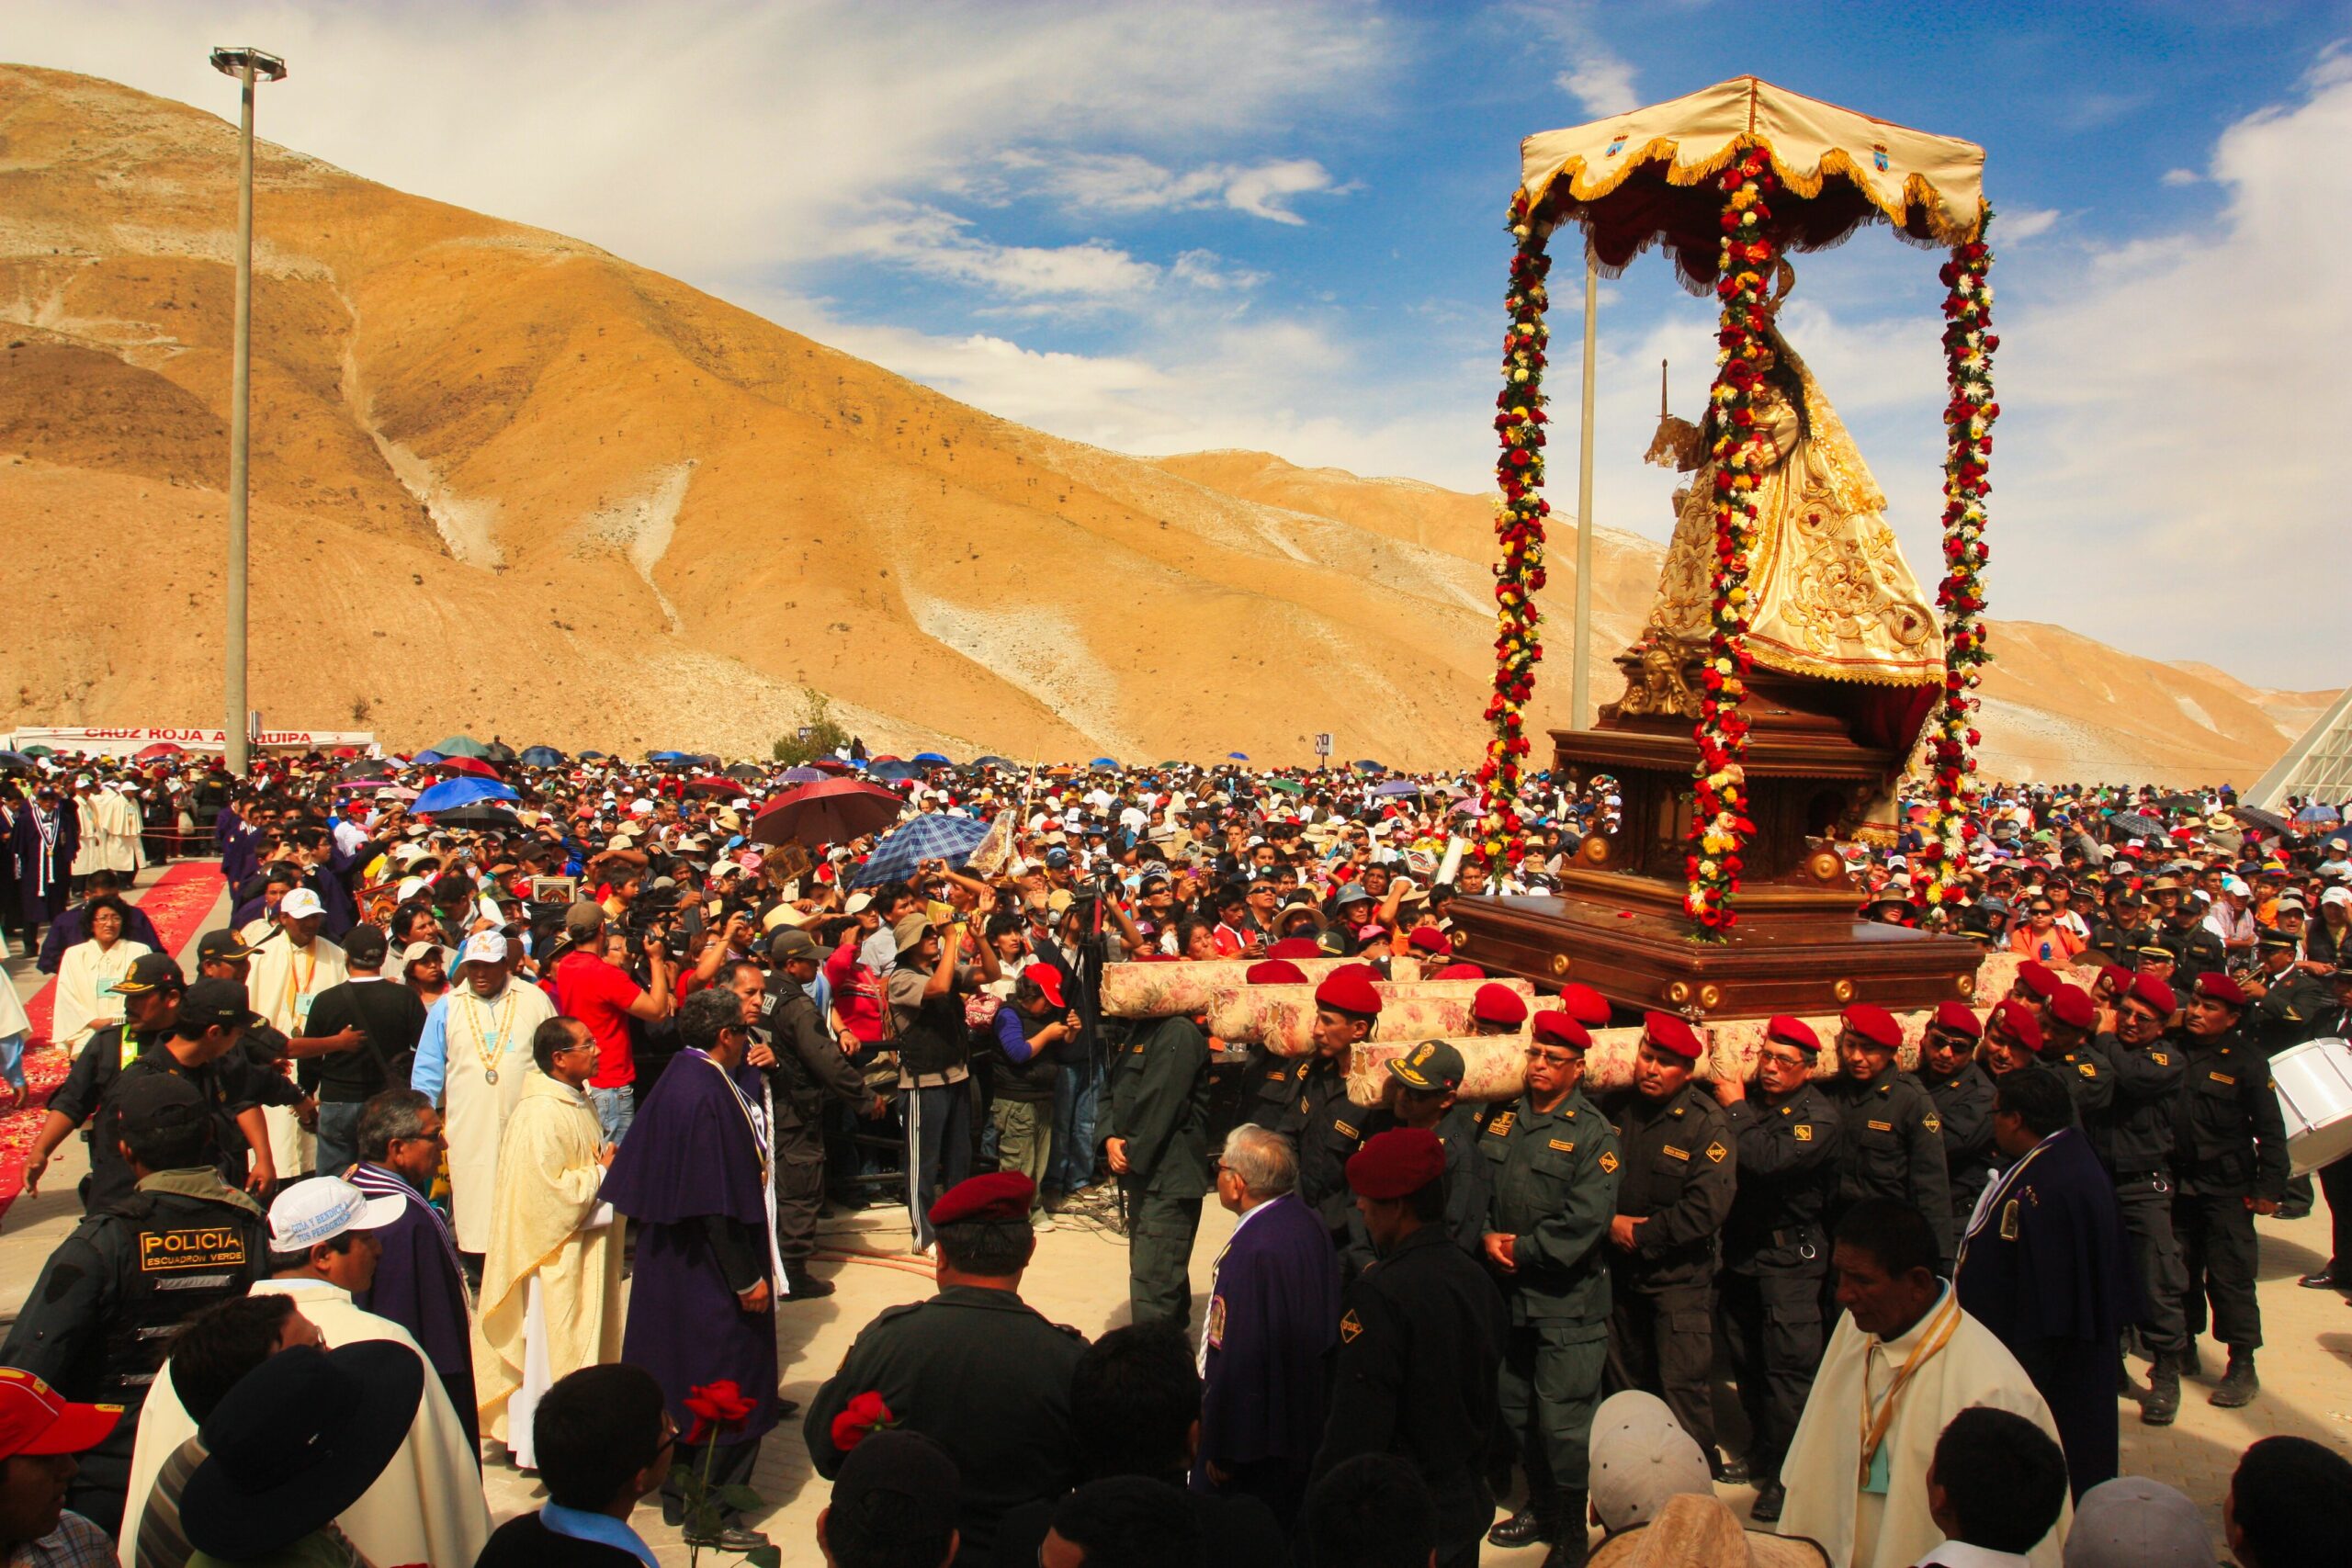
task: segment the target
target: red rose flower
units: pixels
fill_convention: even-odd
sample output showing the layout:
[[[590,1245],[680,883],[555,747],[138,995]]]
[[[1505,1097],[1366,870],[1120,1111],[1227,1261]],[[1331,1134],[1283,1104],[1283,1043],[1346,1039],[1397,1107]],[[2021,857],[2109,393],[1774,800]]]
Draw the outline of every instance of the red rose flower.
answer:
[[[870,1390],[855,1395],[831,1423],[830,1433],[834,1448],[844,1453],[851,1451],[874,1432],[897,1426],[896,1419],[878,1392]]]
[[[693,1386],[683,1404],[696,1419],[684,1441],[690,1446],[698,1443],[710,1430],[727,1430],[741,1426],[755,1409],[755,1402],[744,1396],[736,1382],[725,1379],[708,1384]]]

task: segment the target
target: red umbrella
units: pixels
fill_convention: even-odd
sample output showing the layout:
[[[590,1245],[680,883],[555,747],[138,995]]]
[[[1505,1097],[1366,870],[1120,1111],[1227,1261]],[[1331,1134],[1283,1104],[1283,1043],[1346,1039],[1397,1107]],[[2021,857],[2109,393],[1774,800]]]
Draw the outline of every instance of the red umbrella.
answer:
[[[805,765],[836,774],[853,773],[857,771],[854,765],[831,757],[824,757],[812,760]]]
[[[486,761],[478,759],[460,757],[447,757],[435,766],[451,772],[496,780],[501,777],[497,769]]]
[[[812,849],[823,844],[843,842],[881,829],[898,819],[904,803],[896,794],[859,781],[832,779],[808,784],[779,796],[754,819],[748,836],[756,842],[778,845],[796,841]]]
[[[731,797],[744,793],[741,785],[728,779],[714,777],[701,777],[687,782],[682,787],[682,793],[695,793]]]
[[[156,742],[136,752],[134,761],[145,761],[182,753],[184,749],[177,744],[167,742]]]

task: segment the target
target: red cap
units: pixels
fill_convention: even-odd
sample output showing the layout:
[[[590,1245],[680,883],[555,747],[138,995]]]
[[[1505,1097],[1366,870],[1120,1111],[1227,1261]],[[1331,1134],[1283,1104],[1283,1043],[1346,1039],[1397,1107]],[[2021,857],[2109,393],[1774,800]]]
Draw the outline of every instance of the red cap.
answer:
[[[1973,1010],[1961,1002],[1949,1000],[1939,1005],[1932,1017],[1932,1023],[1936,1027],[1973,1039],[1982,1038],[1983,1023]]]
[[[1416,952],[1445,955],[1453,952],[1450,942],[1443,932],[1432,926],[1419,926],[1408,935],[1408,946]]]
[[[1474,1019],[1487,1023],[1516,1026],[1525,1021],[1529,1010],[1525,1000],[1518,992],[1502,984],[1489,983],[1480,987],[1475,995],[1471,1010]]]
[[[2097,1007],[2089,994],[2077,985],[2062,982],[2049,997],[2048,1007],[2051,1017],[2060,1023],[2079,1030],[2088,1030],[2096,1027]]]
[[[2250,1005],[2252,999],[2237,982],[2222,973],[2211,972],[2199,976],[2194,990],[2199,997],[2242,1010]]]
[[[1644,1014],[1645,1035],[1666,1052],[1695,1062],[1702,1053],[1703,1047],[1698,1035],[1688,1021],[1674,1014],[1649,1010]]]
[[[1269,958],[1250,965],[1245,972],[1245,982],[1250,985],[1293,984],[1301,985],[1307,983],[1306,974],[1286,959]]]
[[[2044,998],[2050,998],[2063,982],[2055,971],[2039,960],[2028,960],[2018,965],[2017,976],[2035,995]]]
[[[970,1178],[947,1190],[929,1209],[927,1218],[934,1227],[960,1222],[1024,1220],[1028,1217],[1035,1192],[1034,1181],[1023,1173],[998,1171]]]
[[[1464,961],[1446,964],[1426,978],[1441,980],[1482,980],[1486,978],[1486,971],[1477,964]]]
[[[1557,997],[1560,1008],[1589,1030],[1607,1026],[1611,1015],[1611,1004],[1597,989],[1581,982],[1564,985]]]
[[[2141,974],[2134,976],[2125,994],[2154,1010],[2162,1017],[2168,1017],[2179,1005],[2174,990],[2160,977],[2152,974]]]
[[[1057,1009],[1065,1007],[1061,972],[1050,965],[1043,964],[1033,964],[1022,970],[1022,977],[1036,985],[1049,1005]]]
[[[1873,1045],[1891,1050],[1899,1049],[1903,1043],[1903,1029],[1898,1021],[1883,1007],[1867,1003],[1857,1003],[1847,1008],[1841,1016],[1844,1026]]]
[[[1581,1052],[1589,1050],[1592,1037],[1585,1025],[1571,1014],[1559,1010],[1544,1010],[1534,1014],[1532,1029],[1535,1039],[1570,1047]]]
[[[1335,967],[1316,989],[1315,999],[1317,1005],[1360,1015],[1376,1016],[1381,1010],[1381,999],[1374,987],[1375,973],[1368,964],[1351,964]]]
[[[12,1367],[0,1367],[0,1460],[19,1455],[40,1456],[77,1453],[96,1446],[112,1432],[123,1414],[122,1405],[81,1404],[64,1401],[50,1385],[33,1373]]]
[[[1267,958],[1285,960],[1302,958],[1315,958],[1324,956],[1323,951],[1317,942],[1312,939],[1302,937],[1292,937],[1277,941],[1265,950]]]
[[[1393,1200],[1407,1197],[1443,1177],[1445,1158],[1444,1145],[1431,1130],[1402,1126],[1373,1135],[1346,1163],[1345,1173],[1351,1190],[1360,1195],[1376,1200]]]
[[[2001,1021],[2007,1033],[2019,1043],[2038,1053],[2042,1047],[2043,1036],[2040,1021],[2031,1010],[2013,998],[2003,1001],[1993,1010],[1992,1019]]]
[[[1775,1016],[1769,1021],[1766,1031],[1766,1037],[1798,1048],[1809,1054],[1817,1054],[1822,1046],[1816,1032],[1808,1024],[1798,1019],[1787,1016]]]

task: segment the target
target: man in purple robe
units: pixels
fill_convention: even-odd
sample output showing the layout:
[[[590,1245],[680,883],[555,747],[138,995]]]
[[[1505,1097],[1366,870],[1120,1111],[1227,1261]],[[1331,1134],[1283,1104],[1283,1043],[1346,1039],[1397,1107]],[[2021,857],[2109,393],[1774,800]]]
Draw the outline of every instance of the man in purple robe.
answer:
[[[383,1249],[369,1289],[354,1294],[356,1305],[402,1325],[414,1337],[447,1393],[479,1461],[479,1414],[472,1365],[468,1297],[456,1245],[447,1223],[425,1197],[446,1148],[442,1117],[425,1094],[397,1088],[379,1093],[364,1104],[355,1134],[359,1160],[345,1179],[371,1198],[397,1197],[406,1205],[398,1219],[374,1232]]]
[[[10,852],[28,931],[52,922],[68,905],[71,867],[79,848],[79,813],[62,801],[55,784],[45,781],[39,785],[31,801],[18,805],[10,836]]]
[[[760,1107],[736,1080],[749,1041],[741,1001],[732,991],[712,987],[690,997],[678,1014],[679,1052],[641,1103],[604,1180],[601,1197],[639,1224],[622,1359],[650,1371],[662,1384],[673,1420],[684,1434],[663,1496],[665,1519],[683,1521],[683,1476],[703,1474],[706,1447],[716,1445],[709,1479],[714,1488],[748,1483],[763,1437],[777,1422],[775,1281],[777,1273],[767,1177],[768,1134]],[[741,1552],[767,1544],[765,1536],[742,1527],[741,1510],[722,1506],[718,1529],[687,1529],[687,1543]],[[686,1405],[694,1389],[730,1382],[750,1412],[715,1430]]]

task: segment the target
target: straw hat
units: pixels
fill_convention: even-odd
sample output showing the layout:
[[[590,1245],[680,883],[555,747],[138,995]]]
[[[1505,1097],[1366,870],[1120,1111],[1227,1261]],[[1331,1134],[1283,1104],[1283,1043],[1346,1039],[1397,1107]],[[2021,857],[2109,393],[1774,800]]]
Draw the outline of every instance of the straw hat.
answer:
[[[1687,1494],[1671,1496],[1651,1524],[1609,1538],[1589,1556],[1589,1568],[1829,1568],[1825,1549],[1807,1539],[1747,1530],[1726,1506],[1712,1496]]]

